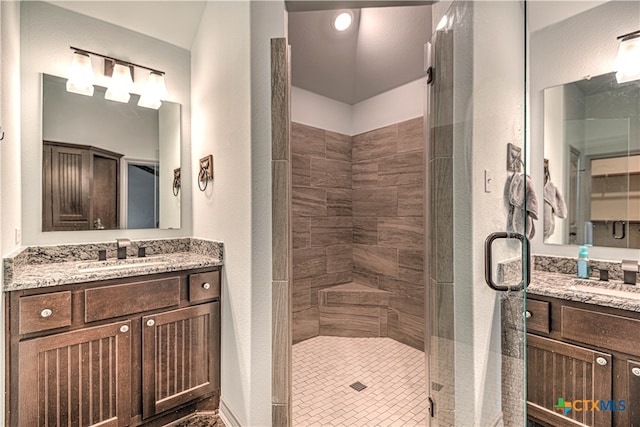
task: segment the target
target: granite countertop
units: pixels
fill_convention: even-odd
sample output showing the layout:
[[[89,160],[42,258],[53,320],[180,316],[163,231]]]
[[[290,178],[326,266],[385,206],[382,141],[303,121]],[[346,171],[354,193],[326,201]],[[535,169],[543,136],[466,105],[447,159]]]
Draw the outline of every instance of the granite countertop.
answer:
[[[116,251],[108,244],[98,244],[49,247],[35,247],[23,248],[11,257],[4,259],[4,292],[105,280],[203,268],[215,267],[223,265],[223,251],[221,242],[208,241],[197,239],[174,239],[165,241],[142,241],[134,243],[126,260],[119,260],[114,257]],[[107,248],[108,260],[99,262],[95,257],[96,249]],[[132,256],[139,246],[145,246],[149,255],[143,258]]]
[[[610,307],[630,311],[640,312],[640,286],[628,285],[616,280],[608,281],[602,281],[590,279],[578,279],[574,275],[534,270],[532,274],[531,282],[527,288],[527,294],[545,296],[591,304]]]

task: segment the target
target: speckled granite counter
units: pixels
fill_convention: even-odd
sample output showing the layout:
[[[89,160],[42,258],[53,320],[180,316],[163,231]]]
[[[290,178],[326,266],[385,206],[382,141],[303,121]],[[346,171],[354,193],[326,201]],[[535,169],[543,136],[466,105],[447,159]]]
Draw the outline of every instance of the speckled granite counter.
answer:
[[[3,291],[11,291],[87,282],[201,268],[221,266],[223,262],[223,246],[221,242],[198,239],[183,238],[179,239],[147,240],[133,241],[128,250],[128,260],[115,260],[116,249],[115,242],[72,245],[42,246],[21,248],[3,260],[4,284]],[[97,261],[97,250],[107,249],[107,261]],[[135,257],[140,246],[145,246],[147,255],[144,259]]]
[[[532,273],[531,282],[527,289],[527,294],[532,296],[539,295],[603,306],[607,306],[624,310],[640,312],[640,286],[626,285],[620,281],[613,281],[605,282],[591,279],[587,280],[579,279],[572,275],[535,270]]]

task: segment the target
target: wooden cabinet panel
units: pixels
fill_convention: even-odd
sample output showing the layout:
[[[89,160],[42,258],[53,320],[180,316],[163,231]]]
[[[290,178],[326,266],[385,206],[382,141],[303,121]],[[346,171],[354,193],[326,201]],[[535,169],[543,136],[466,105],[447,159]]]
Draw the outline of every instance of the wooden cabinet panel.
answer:
[[[550,311],[548,302],[532,300],[533,299],[527,299],[526,304],[527,317],[526,324],[527,330],[548,334],[550,331]]]
[[[193,274],[189,275],[189,298],[190,302],[202,302],[212,300],[220,297],[220,270],[216,271]]]
[[[50,178],[50,182],[45,182],[45,186],[50,188],[47,195],[51,198],[43,203],[43,216],[45,220],[45,231],[52,230],[84,230],[89,228],[90,161],[88,150],[66,147],[44,145],[45,153],[50,159],[51,173],[45,173],[44,179]],[[47,228],[50,224],[51,228]]]
[[[176,276],[166,278],[93,288],[85,290],[85,321],[89,322],[106,319],[168,307],[178,306],[180,299],[180,278]]]
[[[130,322],[126,321],[24,341],[18,344],[20,374],[18,383],[19,403],[18,426],[52,426],[73,425],[125,426],[129,424],[131,408],[130,369]]]
[[[626,364],[627,370],[627,387],[628,395],[626,401],[627,406],[629,423],[630,427],[640,427],[640,361],[636,361],[628,360]]]
[[[143,403],[143,419],[219,389],[219,364],[217,359],[220,349],[219,314],[219,302],[205,304],[154,315],[142,317]]]
[[[589,400],[610,400],[612,395],[612,358],[609,354],[595,351],[554,340],[527,334],[527,388],[528,414],[538,420],[556,426],[589,426],[606,427],[612,425],[612,415],[611,411],[571,410],[565,416],[554,407],[561,397],[566,402]],[[598,363],[597,359],[606,362],[603,364]]]
[[[52,329],[63,327],[71,325],[71,292],[67,291],[41,295],[28,296],[20,298],[19,303],[19,333],[24,334]]]
[[[562,306],[561,333],[562,337],[568,339],[598,347],[630,354],[637,353],[640,340],[640,320],[578,308]]]

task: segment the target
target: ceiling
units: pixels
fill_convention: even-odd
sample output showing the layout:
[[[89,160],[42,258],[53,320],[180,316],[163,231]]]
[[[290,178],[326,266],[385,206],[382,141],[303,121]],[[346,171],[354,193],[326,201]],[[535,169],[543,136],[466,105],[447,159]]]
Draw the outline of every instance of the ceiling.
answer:
[[[144,34],[188,50],[190,50],[198,29],[207,1],[194,1],[190,0],[176,1],[106,1],[102,0],[88,1],[79,1],[48,1],[50,3],[69,10]]]
[[[425,76],[424,67],[424,43],[431,39],[431,5],[420,6],[381,7],[354,9],[354,22],[349,29],[341,33],[334,30],[330,24],[338,11],[329,10],[289,12],[289,39],[292,49],[292,85],[349,104],[355,104],[379,94]]]

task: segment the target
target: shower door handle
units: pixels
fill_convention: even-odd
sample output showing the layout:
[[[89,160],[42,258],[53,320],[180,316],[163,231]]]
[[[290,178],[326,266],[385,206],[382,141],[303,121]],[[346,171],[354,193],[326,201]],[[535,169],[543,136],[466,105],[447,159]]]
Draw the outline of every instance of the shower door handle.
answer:
[[[529,240],[523,235],[519,233],[507,232],[495,232],[488,236],[485,241],[485,280],[489,287],[497,291],[519,291],[524,289],[525,285],[525,279],[527,286],[530,282],[531,272],[531,266],[528,260],[530,251],[529,244]],[[521,241],[524,255],[526,255],[527,261],[527,265],[526,276],[519,284],[510,286],[498,285],[493,281],[492,272],[492,245],[494,241],[500,239],[517,239]]]

